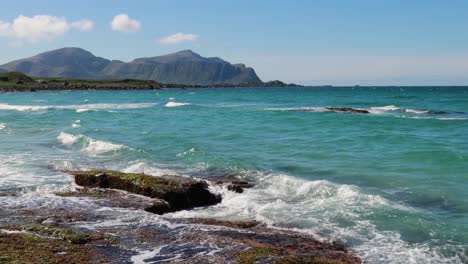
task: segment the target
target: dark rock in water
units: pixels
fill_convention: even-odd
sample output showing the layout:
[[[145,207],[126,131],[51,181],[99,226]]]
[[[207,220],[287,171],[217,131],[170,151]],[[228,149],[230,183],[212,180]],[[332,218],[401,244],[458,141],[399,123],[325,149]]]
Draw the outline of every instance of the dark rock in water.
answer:
[[[162,199],[146,197],[146,196],[137,195],[118,190],[95,188],[92,189],[86,188],[75,191],[54,193],[55,195],[63,197],[90,197],[95,198],[100,201],[100,204],[107,206],[124,208],[139,209],[158,214],[162,214],[171,210],[168,203]]]
[[[231,191],[238,193],[243,193],[244,189],[240,186],[231,184],[227,186],[227,188],[230,192]]]
[[[220,196],[212,193],[208,190],[208,184],[204,181],[199,181],[177,176],[165,176],[159,177],[142,174],[130,173],[124,173],[113,171],[71,171],[69,173],[75,176],[75,181],[78,185],[93,188],[108,188],[121,190],[153,198],[163,199],[167,204],[161,203],[146,210],[159,214],[198,207],[213,205],[218,203],[222,200]]]
[[[250,188],[255,187],[253,183],[247,181],[230,178],[227,178],[223,179],[212,179],[212,181],[219,185],[227,186],[225,187],[230,191],[232,191],[238,193],[243,193],[245,188]]]
[[[243,193],[245,187],[246,188],[251,188],[254,186],[253,184],[246,181],[238,180],[233,180],[235,181],[231,181],[227,186],[227,189],[231,191],[233,191],[237,193]]]
[[[154,263],[255,263],[299,263],[354,264],[361,263],[360,259],[347,250],[345,246],[338,243],[321,242],[310,235],[289,230],[269,228],[256,221],[234,221],[204,218],[180,219],[170,218],[163,220],[178,226],[162,224],[155,222],[140,223],[131,222],[127,225],[98,225],[90,229],[80,227],[75,221],[83,221],[90,224],[122,217],[87,208],[67,208],[48,209],[38,208],[23,213],[25,218],[32,218],[24,224],[17,223],[6,226],[0,225],[0,229],[29,232],[26,234],[4,234],[0,232],[0,263],[21,263],[33,263],[40,262],[35,256],[44,257],[54,263],[131,263],[135,255],[141,262]],[[130,194],[120,190],[104,189],[86,189],[82,190],[56,194],[62,196],[90,196],[96,204],[114,204],[118,206],[137,206],[140,202],[144,204],[160,199]],[[134,180],[133,184],[154,186],[147,182],[153,180],[115,172],[99,171],[94,173],[88,172],[78,172],[83,175],[90,174],[94,177],[99,174],[99,179],[90,180],[83,176],[81,180],[90,182],[101,181],[112,185],[112,176],[119,175],[129,181]],[[175,181],[181,185],[190,183],[194,180],[175,176],[165,176],[158,184],[163,186],[165,181]],[[38,218],[36,222],[52,223],[53,226],[26,224]],[[141,252],[152,251],[156,248],[160,249],[156,255],[141,254]],[[74,252],[80,252],[81,258],[65,258],[74,256]],[[23,256],[21,252],[32,252]],[[172,186],[172,182],[166,182],[166,185]]]
[[[449,112],[443,111],[432,110],[428,111],[428,114],[433,114],[438,115],[449,114]]]
[[[222,226],[234,228],[246,229],[255,227],[260,225],[260,222],[256,221],[233,221],[221,220],[209,218],[194,218],[190,219],[190,222],[196,224],[213,225],[218,226]]]
[[[325,108],[331,111],[342,112],[360,113],[366,114],[371,113],[368,110],[352,108],[348,108],[330,107]]]

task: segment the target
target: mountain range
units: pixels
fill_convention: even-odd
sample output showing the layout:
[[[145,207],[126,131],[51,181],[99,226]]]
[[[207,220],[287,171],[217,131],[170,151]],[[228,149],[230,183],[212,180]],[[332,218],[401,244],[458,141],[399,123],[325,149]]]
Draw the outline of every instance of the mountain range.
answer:
[[[95,56],[90,52],[80,48],[63,48],[56,50],[45,52],[32,57],[16,60],[0,66],[0,71],[17,71],[35,77],[56,77],[80,79],[128,79],[153,80],[162,83],[173,83],[189,85],[238,84],[249,83],[258,83],[262,82],[253,69],[242,64],[232,64],[217,57],[205,58],[190,50],[185,50],[162,56],[139,58],[129,62],[125,62],[117,60],[110,60]]]

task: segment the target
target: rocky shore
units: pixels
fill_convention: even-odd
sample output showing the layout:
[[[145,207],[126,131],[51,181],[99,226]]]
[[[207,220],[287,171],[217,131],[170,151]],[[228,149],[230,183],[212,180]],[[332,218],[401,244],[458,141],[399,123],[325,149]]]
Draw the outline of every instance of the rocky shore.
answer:
[[[0,92],[24,92],[47,91],[76,90],[156,90],[176,88],[182,89],[197,88],[225,88],[248,87],[301,87],[300,85],[292,84],[288,84],[277,80],[266,82],[256,82],[232,84],[228,83],[224,83],[205,85],[173,84],[171,83],[161,83],[151,80],[121,79],[109,80],[75,79],[53,78],[39,78],[31,77],[19,72],[10,72],[6,73],[0,73]]]
[[[93,229],[81,228],[78,224],[98,221],[106,216],[96,211],[91,211],[81,208],[57,208],[49,210],[28,210],[0,209],[0,216],[6,215],[10,216],[0,221],[0,263],[144,263],[315,263],[330,264],[347,263],[361,263],[360,259],[347,250],[345,246],[335,243],[322,242],[309,235],[286,230],[270,228],[257,221],[236,221],[202,218],[170,218],[164,219],[176,228],[169,228],[165,225],[150,224],[115,226],[103,226]],[[219,185],[234,192],[243,192],[245,188],[253,187],[252,183],[231,179],[220,180],[211,182],[173,175],[165,175],[157,177],[144,174],[126,173],[102,170],[92,171],[69,171],[75,178],[76,185],[83,186],[74,191],[55,193],[59,197],[80,197],[94,200],[102,206],[140,210],[160,214],[200,207],[211,206],[221,202],[222,197],[210,191],[209,185]],[[131,249],[137,246],[145,250],[136,252]]]

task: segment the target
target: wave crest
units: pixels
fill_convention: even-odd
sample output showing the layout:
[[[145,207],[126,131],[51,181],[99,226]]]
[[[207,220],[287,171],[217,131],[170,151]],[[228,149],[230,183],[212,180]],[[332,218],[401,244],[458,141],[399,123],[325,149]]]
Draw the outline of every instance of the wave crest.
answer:
[[[61,132],[57,138],[63,145],[71,147],[76,144],[81,143],[81,152],[85,153],[91,156],[94,156],[110,152],[119,150],[124,148],[131,149],[124,145],[120,144],[116,144],[111,142],[98,140],[91,138],[81,134],[77,135],[69,134],[70,133]]]
[[[165,107],[179,107],[191,105],[191,103],[183,103],[175,102],[169,101],[171,102],[167,102],[165,105]]]
[[[118,109],[131,109],[148,108],[157,105],[157,103],[126,103],[122,104],[112,103],[92,104],[76,105],[46,105],[42,106],[38,105],[13,105],[0,103],[0,110],[6,110],[24,112],[40,111],[55,110],[74,110],[79,113],[89,111],[107,110]]]
[[[406,118],[425,119],[450,120],[468,120],[468,113],[462,112],[454,112],[434,110],[419,109],[415,109],[398,107],[394,105],[389,105],[385,106],[362,108],[348,108],[350,111],[337,111],[336,109],[342,109],[339,107],[301,107],[269,108],[265,108],[261,110],[268,111],[286,111],[309,112],[336,112],[340,113],[347,112],[354,112],[365,111],[369,114],[376,115],[382,115],[400,117]],[[352,110],[357,110],[355,111],[351,111]]]

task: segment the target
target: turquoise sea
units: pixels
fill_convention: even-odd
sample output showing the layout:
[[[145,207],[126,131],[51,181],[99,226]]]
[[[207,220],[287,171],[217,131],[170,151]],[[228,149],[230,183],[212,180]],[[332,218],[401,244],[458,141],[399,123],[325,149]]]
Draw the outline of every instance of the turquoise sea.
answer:
[[[233,176],[254,181],[257,185],[241,195],[218,190],[225,195],[222,203],[212,207],[174,213],[157,218],[120,217],[127,223],[133,221],[160,221],[164,218],[206,216],[228,219],[256,219],[274,227],[292,229],[313,234],[323,240],[343,242],[368,263],[468,263],[468,88],[458,87],[338,87],[310,88],[276,88],[176,89],[155,91],[73,91],[0,94],[0,191],[17,192],[16,197],[0,196],[0,206],[9,208],[87,206],[86,200],[55,197],[53,191],[73,188],[73,179],[60,170],[102,168],[159,175],[169,173],[201,178]],[[323,107],[351,107],[369,110],[369,114],[340,113],[327,110]]]

